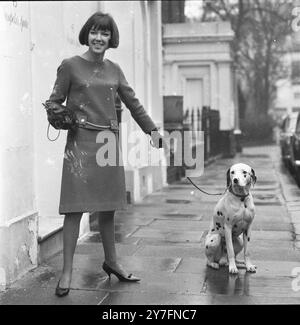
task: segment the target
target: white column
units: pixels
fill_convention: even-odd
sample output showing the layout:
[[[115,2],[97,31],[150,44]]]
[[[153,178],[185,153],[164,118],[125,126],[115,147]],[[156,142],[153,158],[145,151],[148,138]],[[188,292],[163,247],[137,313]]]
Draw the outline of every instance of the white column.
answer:
[[[234,104],[232,94],[232,80],[231,75],[230,62],[221,62],[218,64],[219,70],[218,68],[219,76],[219,99],[220,121],[220,130],[234,130]]]

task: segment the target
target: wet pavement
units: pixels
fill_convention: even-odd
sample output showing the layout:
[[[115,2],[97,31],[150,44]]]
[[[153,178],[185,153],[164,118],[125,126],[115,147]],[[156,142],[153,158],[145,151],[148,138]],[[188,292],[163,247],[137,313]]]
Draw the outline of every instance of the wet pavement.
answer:
[[[246,148],[233,159],[220,159],[205,168],[204,174],[196,183],[208,192],[222,192],[225,186],[227,169],[235,162],[243,162],[253,166],[257,176],[257,183],[252,191],[257,211],[254,221],[250,250],[253,262],[258,266],[257,273],[251,275],[241,268],[236,276],[229,275],[226,267],[215,270],[206,267],[204,252],[204,239],[207,232],[213,209],[220,196],[208,196],[199,192],[185,179],[148,196],[141,203],[129,206],[127,211],[118,212],[116,216],[116,231],[117,249],[122,265],[143,279],[138,283],[121,283],[113,275],[110,281],[102,269],[103,253],[100,237],[94,226],[90,233],[78,243],[74,260],[74,268],[70,294],[63,298],[57,298],[54,294],[62,263],[62,253],[58,254],[16,282],[5,292],[0,294],[0,304],[13,305],[21,304],[66,305],[191,305],[208,304],[300,304],[300,190],[293,179],[281,165],[278,146]]]

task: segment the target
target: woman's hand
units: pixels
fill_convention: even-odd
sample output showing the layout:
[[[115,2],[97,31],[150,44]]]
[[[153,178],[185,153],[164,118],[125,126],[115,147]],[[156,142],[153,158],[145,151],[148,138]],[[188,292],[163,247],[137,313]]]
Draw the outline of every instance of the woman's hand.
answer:
[[[164,136],[160,134],[158,130],[154,130],[152,131],[151,132],[151,138],[150,142],[152,146],[159,149],[160,148],[162,148],[166,150],[166,152],[169,148],[168,144],[167,143],[164,138]]]
[[[45,102],[47,103],[43,104],[47,110],[48,110],[56,114],[63,112],[65,109],[66,108],[62,105],[51,101],[47,101]]]

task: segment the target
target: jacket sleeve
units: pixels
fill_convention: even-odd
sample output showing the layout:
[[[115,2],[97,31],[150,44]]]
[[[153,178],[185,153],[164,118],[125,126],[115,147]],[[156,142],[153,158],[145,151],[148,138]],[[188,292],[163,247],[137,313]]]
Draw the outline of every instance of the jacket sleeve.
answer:
[[[156,126],[139,101],[136,97],[134,90],[130,86],[127,81],[121,68],[117,64],[119,71],[119,84],[118,93],[121,99],[130,111],[132,116],[137,123],[144,132],[150,134],[152,130],[157,130]]]
[[[66,62],[66,60],[63,60],[60,66],[58,67],[56,80],[51,94],[48,101],[52,101],[61,104],[64,102],[67,97],[71,83],[70,78],[70,71],[68,66]]]

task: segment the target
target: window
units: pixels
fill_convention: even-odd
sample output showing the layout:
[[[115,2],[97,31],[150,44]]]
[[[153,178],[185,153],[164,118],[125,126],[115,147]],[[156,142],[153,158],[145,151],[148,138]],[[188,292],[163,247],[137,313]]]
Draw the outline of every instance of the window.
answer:
[[[291,73],[292,80],[292,84],[300,84],[300,61],[296,61],[292,62],[292,75]]]

